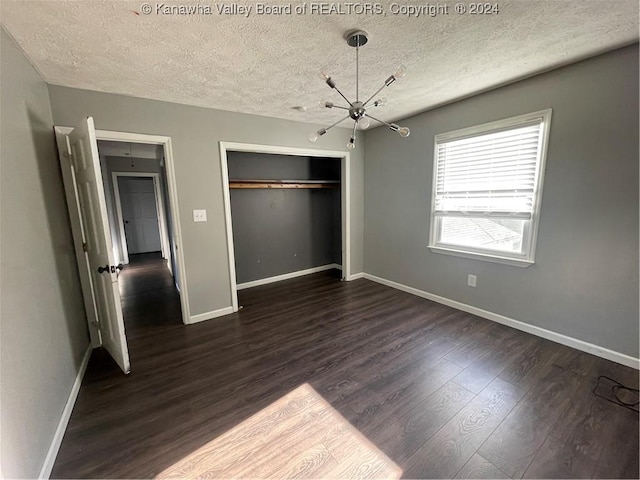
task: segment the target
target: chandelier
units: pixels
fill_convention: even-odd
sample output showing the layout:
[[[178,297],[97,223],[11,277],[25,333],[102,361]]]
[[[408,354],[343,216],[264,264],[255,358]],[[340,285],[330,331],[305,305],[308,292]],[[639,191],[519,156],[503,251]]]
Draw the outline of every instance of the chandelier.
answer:
[[[370,119],[387,126],[391,130],[398,133],[402,137],[409,137],[410,129],[406,127],[401,127],[394,123],[388,123],[371,115],[366,108],[373,107],[380,107],[386,105],[386,101],[384,97],[373,100],[383,89],[389,86],[397,80],[406,76],[406,69],[405,65],[400,65],[393,75],[389,76],[378,90],[365,101],[360,101],[359,92],[359,48],[367,43],[368,39],[367,33],[361,30],[354,30],[346,33],[345,37],[348,45],[356,48],[356,99],[352,103],[338,88],[334,80],[324,71],[320,72],[320,77],[329,87],[333,89],[347,102],[348,106],[337,105],[332,102],[324,101],[319,102],[321,108],[339,109],[347,111],[348,115],[327,127],[311,133],[308,138],[310,142],[314,143],[330,129],[349,119],[354,121],[353,130],[347,148],[352,151],[355,147],[356,133],[358,127],[365,129],[369,127]]]

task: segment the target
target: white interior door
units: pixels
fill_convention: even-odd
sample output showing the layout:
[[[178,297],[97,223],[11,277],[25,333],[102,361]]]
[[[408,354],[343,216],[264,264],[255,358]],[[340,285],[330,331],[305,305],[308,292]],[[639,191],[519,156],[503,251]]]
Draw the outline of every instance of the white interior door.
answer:
[[[156,195],[153,177],[119,177],[119,187],[127,247],[129,254],[156,252],[161,251],[162,247],[159,229],[159,222],[156,204]]]
[[[103,345],[126,374],[130,372],[130,364],[119,292],[118,279],[107,214],[106,204],[93,118],[89,117],[68,135],[71,155],[75,170],[79,204],[85,236],[86,248],[97,313]]]

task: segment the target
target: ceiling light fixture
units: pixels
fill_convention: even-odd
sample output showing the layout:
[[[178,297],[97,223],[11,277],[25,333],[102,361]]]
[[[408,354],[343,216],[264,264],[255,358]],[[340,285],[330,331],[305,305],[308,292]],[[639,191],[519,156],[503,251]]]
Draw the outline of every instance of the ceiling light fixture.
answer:
[[[386,105],[385,97],[373,100],[383,89],[389,86],[397,80],[406,76],[406,69],[405,65],[400,65],[394,74],[388,77],[380,88],[364,102],[360,101],[359,92],[359,48],[367,43],[368,39],[367,33],[361,30],[354,30],[346,33],[345,37],[348,45],[356,48],[356,99],[353,103],[338,89],[334,80],[326,72],[320,72],[320,77],[329,87],[333,89],[346,101],[349,106],[342,106],[326,101],[321,101],[319,105],[323,108],[335,108],[349,111],[348,115],[331,125],[310,134],[308,140],[314,143],[330,129],[350,118],[354,121],[353,131],[346,148],[351,150],[355,149],[356,132],[358,127],[365,129],[369,127],[370,119],[387,126],[402,137],[407,137],[411,134],[409,128],[401,127],[394,123],[388,123],[372,116],[367,110],[367,106],[380,107]]]

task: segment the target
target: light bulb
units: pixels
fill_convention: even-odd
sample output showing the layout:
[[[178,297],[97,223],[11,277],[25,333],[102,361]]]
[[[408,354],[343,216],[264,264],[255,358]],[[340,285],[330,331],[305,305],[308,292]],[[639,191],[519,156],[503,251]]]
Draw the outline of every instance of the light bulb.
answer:
[[[397,69],[393,76],[397,79],[399,79],[405,77],[407,73],[407,68],[406,66],[401,64]]]
[[[387,104],[387,99],[386,97],[382,97],[378,99],[372,104],[377,107],[388,105]]]
[[[355,142],[351,141],[347,144],[347,149],[352,150],[356,149],[355,148]]]
[[[397,131],[400,136],[405,138],[409,136],[410,134],[410,129],[407,127],[399,127]]]
[[[318,139],[318,134],[315,132],[311,132],[313,133],[309,134],[308,139],[311,143],[315,143]]]
[[[369,118],[365,116],[366,117],[361,117],[358,121],[358,126],[363,129],[367,129],[370,125],[370,121]]]
[[[318,104],[320,108],[333,108],[334,106],[335,105],[331,102],[325,101],[323,100],[318,103]]]
[[[320,71],[318,75],[321,80],[326,81],[331,77],[324,71]]]

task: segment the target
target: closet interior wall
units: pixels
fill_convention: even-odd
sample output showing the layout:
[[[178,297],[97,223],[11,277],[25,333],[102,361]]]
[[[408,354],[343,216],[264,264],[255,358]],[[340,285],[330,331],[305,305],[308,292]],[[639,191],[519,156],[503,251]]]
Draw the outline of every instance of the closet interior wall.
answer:
[[[341,159],[240,152],[228,152],[228,165],[237,284],[259,280],[285,274],[333,264],[341,265],[342,234],[341,229]]]

